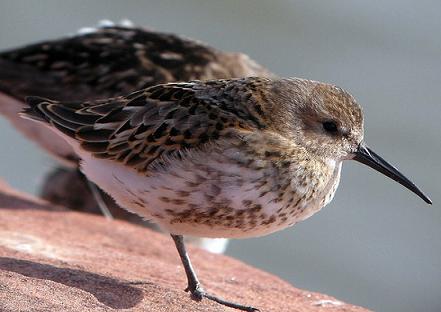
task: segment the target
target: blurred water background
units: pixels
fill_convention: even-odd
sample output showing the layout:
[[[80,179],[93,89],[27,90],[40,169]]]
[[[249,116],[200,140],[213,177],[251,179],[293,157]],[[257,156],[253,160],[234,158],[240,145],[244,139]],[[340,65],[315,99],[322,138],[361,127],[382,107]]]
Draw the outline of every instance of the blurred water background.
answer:
[[[366,118],[366,140],[378,153],[399,167],[431,196],[435,205],[429,206],[399,185],[356,163],[344,164],[341,185],[333,202],[312,218],[287,230],[266,237],[232,242],[227,254],[275,274],[299,287],[332,295],[340,299],[379,311],[441,311],[441,197],[440,193],[441,155],[441,1],[336,1],[255,1],[251,0],[205,1],[199,0],[163,1],[16,1],[2,0],[0,4],[0,50],[51,38],[58,38],[85,26],[92,26],[102,19],[118,20],[128,18],[137,24],[198,39],[223,50],[244,52],[279,75],[303,77],[338,84],[351,92],[363,106]],[[0,176],[17,188],[35,193],[43,175],[55,165],[52,160],[16,132],[2,119],[0,123]]]

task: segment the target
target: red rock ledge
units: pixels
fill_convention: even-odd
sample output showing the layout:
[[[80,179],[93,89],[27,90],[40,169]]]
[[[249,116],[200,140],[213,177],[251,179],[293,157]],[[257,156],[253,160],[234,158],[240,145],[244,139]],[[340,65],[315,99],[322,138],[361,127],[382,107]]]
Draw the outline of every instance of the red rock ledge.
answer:
[[[235,311],[209,301],[195,302],[183,290],[186,285],[186,279],[176,251],[170,238],[145,228],[122,221],[109,221],[99,216],[69,211],[10,189],[4,183],[0,183],[0,311],[109,311],[117,309],[128,309],[125,311]],[[195,266],[206,289],[225,298],[257,307],[264,311],[367,311],[366,309],[347,304],[326,295],[298,289],[276,277],[226,256],[216,255],[194,248],[188,247]]]

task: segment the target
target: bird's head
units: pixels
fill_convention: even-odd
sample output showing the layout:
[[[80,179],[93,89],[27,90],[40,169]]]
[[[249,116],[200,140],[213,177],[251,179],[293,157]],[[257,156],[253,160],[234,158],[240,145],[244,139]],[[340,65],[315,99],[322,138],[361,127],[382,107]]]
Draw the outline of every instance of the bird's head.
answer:
[[[362,163],[380,172],[401,184],[419,196],[428,203],[431,203],[430,199],[426,196],[409,180],[394,167],[367,147],[364,141],[363,113],[361,107],[349,93],[336,86],[309,80],[294,78],[282,79],[274,83],[271,90],[275,95],[276,102],[273,106],[272,123],[277,130],[294,142],[298,146],[305,149],[312,156],[323,160],[329,163],[352,159]]]

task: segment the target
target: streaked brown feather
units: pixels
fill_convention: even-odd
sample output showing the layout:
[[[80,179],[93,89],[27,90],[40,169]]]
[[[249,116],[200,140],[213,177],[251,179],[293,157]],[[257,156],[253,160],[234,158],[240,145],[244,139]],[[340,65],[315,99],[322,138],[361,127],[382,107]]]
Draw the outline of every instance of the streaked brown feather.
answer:
[[[255,84],[266,84],[270,80],[263,78],[248,78],[244,79],[221,80],[204,82],[176,83],[155,86],[131,94],[127,96],[74,105],[41,99],[41,102],[32,97],[28,102],[33,108],[31,116],[44,119],[71,137],[80,142],[81,147],[98,157],[120,161],[140,171],[146,170],[148,165],[162,155],[171,155],[187,149],[198,148],[209,142],[214,142],[221,137],[227,137],[227,133],[233,129],[240,129],[244,130],[263,129],[265,125],[262,112],[255,109],[256,102],[251,92]]]
[[[47,97],[54,100],[69,101],[69,106],[74,107],[73,101],[80,101],[79,105],[85,105],[84,101],[88,101],[127,94],[133,91],[165,83],[182,81],[216,79],[253,76],[274,77],[270,72],[243,54],[224,52],[208,46],[200,42],[175,35],[163,33],[138,27],[106,26],[97,29],[93,32],[38,43],[7,51],[0,52],[0,92],[21,101],[28,95]],[[43,128],[39,129],[16,115],[16,110],[4,105],[18,105],[7,102],[0,103],[0,113],[10,120],[17,129],[55,156],[70,163],[77,158],[72,149],[62,140],[53,139],[52,133]],[[181,91],[169,89],[170,94],[159,90],[157,95],[152,92],[151,99],[162,101],[166,98],[172,100],[181,99],[181,106],[190,105],[191,98],[182,96]],[[145,106],[145,100],[137,91],[125,98],[132,101],[131,106]],[[101,106],[95,103],[92,113],[108,113],[108,107],[115,104],[104,102]],[[120,114],[111,114],[116,124],[126,117],[124,112]],[[153,117],[145,113],[144,119],[154,123]],[[168,118],[174,118],[174,110],[168,110]],[[121,125],[123,129],[131,125]],[[163,117],[161,112],[157,118]]]
[[[111,26],[99,28],[94,32],[34,44],[0,53],[0,91],[22,100],[25,96],[32,95],[47,97],[59,100],[92,100],[126,94],[132,91],[163,83],[183,81],[253,76],[273,76],[270,72],[243,54],[223,52],[196,41],[172,34],[158,32],[138,27]]]

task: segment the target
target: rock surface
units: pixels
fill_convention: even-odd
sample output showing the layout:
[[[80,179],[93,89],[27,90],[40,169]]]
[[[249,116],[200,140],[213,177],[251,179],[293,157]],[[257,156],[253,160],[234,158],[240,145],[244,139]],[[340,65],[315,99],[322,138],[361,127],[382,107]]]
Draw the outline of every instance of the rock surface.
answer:
[[[67,210],[12,190],[0,182],[0,311],[107,311],[123,309],[127,311],[235,311],[206,300],[199,303],[191,300],[188,294],[183,291],[186,285],[186,279],[176,251],[170,238],[145,228],[122,221],[108,221],[102,217]],[[238,302],[252,305],[266,311],[366,311],[368,310],[344,303],[329,296],[297,289],[276,277],[225,256],[211,254],[197,248],[189,248],[189,252],[201,280],[206,289],[213,293]]]

